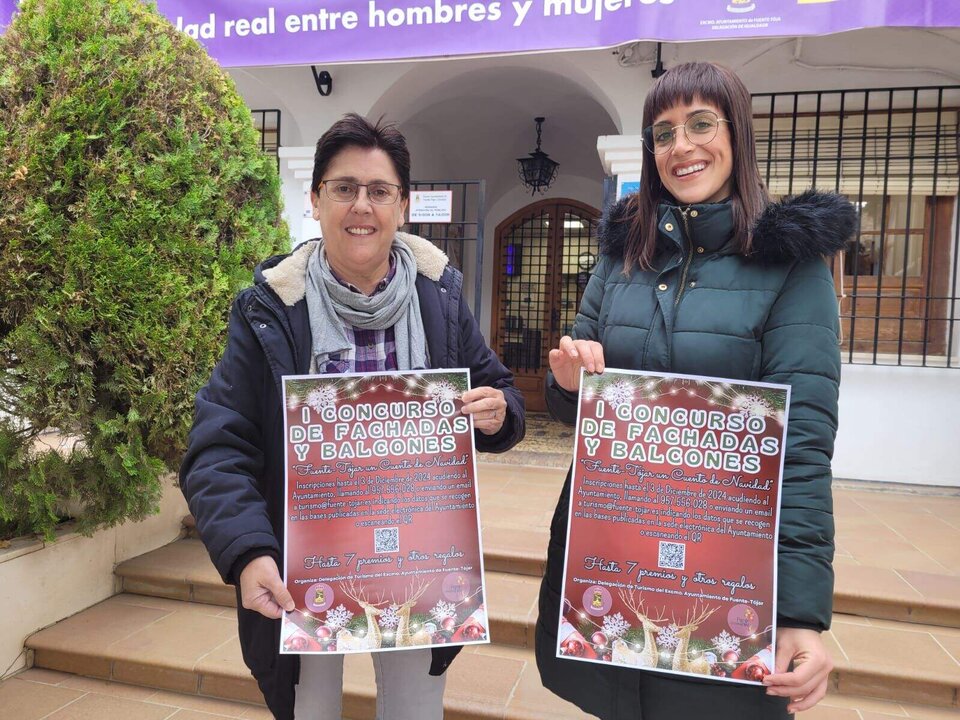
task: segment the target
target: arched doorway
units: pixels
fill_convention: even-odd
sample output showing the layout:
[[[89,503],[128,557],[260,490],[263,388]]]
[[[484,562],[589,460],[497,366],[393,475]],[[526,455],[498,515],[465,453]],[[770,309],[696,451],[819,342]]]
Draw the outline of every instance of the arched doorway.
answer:
[[[493,346],[504,363],[515,375],[517,387],[523,392],[529,412],[546,410],[543,396],[549,350],[557,346],[560,337],[571,332],[584,288],[598,255],[596,231],[600,211],[584,203],[569,199],[547,199],[524,207],[499,224],[496,231],[492,336]]]

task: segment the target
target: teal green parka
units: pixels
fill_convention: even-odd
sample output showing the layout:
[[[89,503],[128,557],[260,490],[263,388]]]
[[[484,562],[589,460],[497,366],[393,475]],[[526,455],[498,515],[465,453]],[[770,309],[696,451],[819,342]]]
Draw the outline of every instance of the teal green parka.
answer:
[[[732,207],[729,202],[686,206],[660,204],[657,246],[651,270],[634,269],[624,275],[624,251],[629,225],[626,201],[620,201],[606,212],[599,230],[601,257],[586,286],[573,331],[573,337],[602,343],[606,367],[678,373],[787,384],[791,386],[780,515],[778,569],[778,626],[826,630],[831,624],[834,540],[830,466],[836,433],[840,371],[838,306],[831,272],[824,259],[842,249],[855,230],[856,217],[851,204],[838,195],[810,192],[768,206],[754,227],[751,256],[740,255],[733,240]],[[541,588],[536,638],[537,661],[544,686],[588,712],[603,717],[636,717],[638,680],[627,670],[555,659],[570,486],[569,473],[552,522],[546,571]],[[758,692],[725,696],[730,717],[786,717],[785,704]],[[576,395],[564,391],[548,374],[546,400],[553,416],[572,425],[576,419]],[[712,685],[710,699],[718,700],[717,680],[691,679],[675,692],[698,693]]]
[[[754,227],[753,252],[748,258],[738,254],[731,241],[734,227],[730,202],[679,207],[661,204],[658,245],[652,272],[635,268],[625,276],[623,254],[628,231],[625,200],[610,208],[600,227],[601,258],[585,289],[573,333],[576,338],[601,342],[607,367],[701,375],[788,384],[791,390],[780,521],[778,576],[778,614],[780,624],[824,630],[830,627],[833,583],[832,559],[834,548],[830,465],[836,432],[840,371],[838,306],[831,272],[823,257],[835,254],[853,233],[856,220],[851,204],[838,195],[810,192],[769,206]],[[549,380],[547,399],[553,414],[569,422],[575,418],[575,398]]]

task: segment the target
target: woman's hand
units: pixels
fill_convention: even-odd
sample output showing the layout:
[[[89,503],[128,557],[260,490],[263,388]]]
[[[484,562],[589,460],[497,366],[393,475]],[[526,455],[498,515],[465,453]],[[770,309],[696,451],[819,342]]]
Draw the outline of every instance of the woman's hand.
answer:
[[[558,348],[550,350],[549,355],[550,366],[558,385],[569,392],[575,392],[579,390],[581,367],[592,373],[602,373],[605,367],[603,349],[600,343],[595,341],[579,340],[574,340],[569,336],[562,336]]]
[[[820,633],[813,630],[797,628],[778,628],[777,633],[776,667],[775,673],[765,677],[762,682],[767,688],[767,694],[789,698],[788,712],[793,713],[810,709],[826,695],[829,675],[833,668],[833,663],[822,641]],[[794,667],[792,671],[787,671],[792,660]]]
[[[464,392],[461,398],[463,402],[462,413],[466,415],[472,415],[475,428],[488,435],[494,435],[501,429],[506,419],[507,405],[504,394],[501,390],[487,386],[481,386]]]
[[[240,576],[241,600],[244,608],[258,612],[268,618],[277,619],[281,617],[284,610],[290,613],[295,607],[294,600],[282,581],[275,560],[267,554],[254,559],[245,566]]]

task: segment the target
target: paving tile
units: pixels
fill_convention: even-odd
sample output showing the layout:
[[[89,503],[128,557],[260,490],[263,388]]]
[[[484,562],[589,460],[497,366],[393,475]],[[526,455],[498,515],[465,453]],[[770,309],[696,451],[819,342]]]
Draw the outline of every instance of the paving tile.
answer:
[[[59,650],[72,648],[87,654],[105,651],[110,644],[123,639],[168,615],[170,611],[124,603],[117,596],[100,603],[37,633],[30,637],[27,642],[28,647],[35,649],[52,648]]]
[[[147,700],[147,702],[156,704],[183,708],[204,713],[216,714],[232,718],[239,718],[245,710],[249,709],[248,705],[217,698],[177,693],[162,690],[153,692]]]
[[[261,707],[249,707],[239,716],[244,720],[274,720],[273,714],[265,708]]]
[[[143,701],[156,694],[156,691],[152,688],[135,685],[92,678],[76,675],[64,675],[65,679],[60,683],[60,687],[65,687],[77,690],[113,696],[131,700]]]
[[[234,636],[212,650],[197,661],[194,668],[199,674],[210,674],[242,678],[250,676],[248,668],[244,664],[238,638]]]
[[[488,606],[492,625],[495,620],[502,624],[518,626],[521,634],[517,642],[511,642],[503,638],[494,638],[496,642],[525,645],[527,640],[533,640],[525,637],[525,628],[531,621],[531,615],[536,609],[540,582],[536,578],[510,575],[502,573],[487,573]]]
[[[59,685],[69,679],[75,677],[70,674],[36,667],[32,667],[15,674],[18,679],[32,682],[36,682],[51,685]]]
[[[192,671],[197,661],[236,634],[236,624],[227,618],[184,611],[175,611],[147,627],[111,644],[106,651],[114,658],[139,661],[149,657],[151,664],[161,664]],[[190,608],[190,604],[183,603],[184,608]]]
[[[206,696],[240,701],[264,705],[263,697],[255,680],[249,673],[245,678],[210,675],[202,675],[199,693]]]
[[[218,616],[222,614],[223,607],[200,603],[186,602],[181,600],[168,598],[124,593],[113,597],[118,602],[134,606],[152,608],[182,615]]]
[[[935,639],[950,655],[957,667],[960,668],[960,636],[949,634],[939,629],[935,629],[932,634]]]
[[[843,622],[833,624],[832,632],[852,664],[883,669],[910,678],[922,676],[926,679],[937,678],[944,682],[954,682],[960,685],[960,668],[923,626],[902,626],[909,629],[891,629],[883,627],[857,625]]]
[[[928,599],[960,604],[960,575],[922,572],[912,569],[897,569],[898,573],[907,583],[924,597]],[[960,571],[960,564],[956,567]]]
[[[446,697],[451,699],[451,709],[465,711],[479,711],[486,715],[491,709],[501,712],[505,700],[510,697],[519,680],[520,675],[524,668],[525,663],[515,660],[472,653],[459,656],[447,671]]]
[[[118,681],[135,685],[140,685],[152,688],[160,688],[186,694],[193,694],[198,691],[199,681],[198,675],[193,671],[156,664],[152,664],[152,659],[148,657],[143,662],[119,660],[113,663],[112,678]]]
[[[513,717],[521,712],[535,712],[545,717],[556,718],[582,718],[584,714],[578,707],[562,699],[543,687],[532,653],[522,672],[514,692],[507,705],[507,715]]]
[[[196,584],[192,586],[192,601],[200,603],[207,603],[211,605],[234,607],[236,606],[236,594],[233,586],[225,585],[204,585]]]
[[[844,564],[836,567],[836,584],[835,591],[851,596],[870,597],[878,596],[885,597],[890,596],[907,600],[915,601],[923,599],[924,595],[894,570],[889,568],[861,565],[854,565]]]
[[[914,720],[955,720],[960,715],[960,711],[956,708],[941,708],[919,705],[909,705],[904,707],[910,718]],[[875,720],[871,718],[868,720]]]
[[[76,701],[83,696],[82,692],[36,682],[31,682],[15,677],[0,683],[0,707],[3,711],[3,716],[20,720],[38,720],[62,707]]]
[[[117,574],[121,576],[144,576],[157,579],[161,578],[181,582],[196,582],[221,583],[220,577],[212,563],[202,542],[197,539],[186,538],[121,563],[117,568]]]
[[[224,720],[228,718],[235,718],[238,716],[231,716],[219,714],[213,714],[182,709],[175,712],[168,720]]]
[[[908,717],[906,712],[900,704],[895,702],[859,696],[847,696],[829,692],[819,705],[840,708],[844,708],[875,712],[891,716],[904,718]],[[804,718],[805,714],[800,714],[799,718]]]
[[[68,673],[81,674],[88,677],[110,679],[113,665],[111,660],[100,655],[84,653],[70,650],[65,651],[53,648],[35,650],[34,661],[37,666],[52,670],[56,670]]]
[[[133,718],[140,720],[166,720],[173,712],[174,708],[129,700],[112,696],[90,693],[75,702],[49,715],[46,720],[129,720]]]
[[[836,690],[843,694],[891,699],[901,703],[911,703],[949,707],[955,706],[956,690],[948,685],[915,678],[907,678],[892,672],[875,672],[865,673],[850,669],[839,673]]]
[[[821,702],[813,708],[795,715],[797,720],[861,720],[861,716],[856,709],[835,707],[827,705]]]

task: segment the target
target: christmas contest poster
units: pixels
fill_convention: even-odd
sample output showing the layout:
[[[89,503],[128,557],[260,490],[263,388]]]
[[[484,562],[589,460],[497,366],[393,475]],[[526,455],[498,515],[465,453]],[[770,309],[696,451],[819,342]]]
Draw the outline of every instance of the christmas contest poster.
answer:
[[[384,651],[444,644],[489,643],[479,528],[472,420],[461,413],[461,394],[470,387],[466,369],[383,374],[355,374],[285,377],[286,526],[283,576],[297,608],[283,616],[280,653],[342,653]]]
[[[774,669],[776,562],[780,491],[790,391],[789,386],[608,369],[598,376],[582,373],[557,654],[561,657],[671,673],[709,676],[734,682],[757,683]]]

